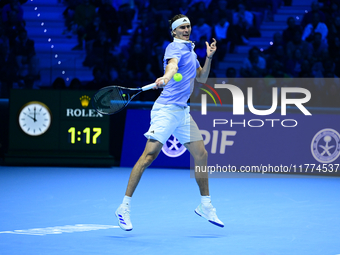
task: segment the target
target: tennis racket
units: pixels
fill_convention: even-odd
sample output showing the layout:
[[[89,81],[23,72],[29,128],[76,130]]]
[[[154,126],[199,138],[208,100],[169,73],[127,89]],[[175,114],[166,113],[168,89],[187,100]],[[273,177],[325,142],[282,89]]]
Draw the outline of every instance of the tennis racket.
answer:
[[[131,100],[143,91],[151,90],[157,83],[153,83],[140,88],[128,88],[117,86],[108,86],[103,88],[96,92],[93,97],[92,104],[93,108],[98,112],[104,115],[110,115],[118,113],[122,110],[128,105]]]

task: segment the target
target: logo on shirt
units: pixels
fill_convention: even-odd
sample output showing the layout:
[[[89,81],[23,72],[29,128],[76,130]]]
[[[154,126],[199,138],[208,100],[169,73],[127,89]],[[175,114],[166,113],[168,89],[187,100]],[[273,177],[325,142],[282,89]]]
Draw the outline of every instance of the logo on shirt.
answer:
[[[339,157],[340,153],[340,134],[336,131],[333,129],[328,128],[321,130],[316,134],[312,140],[311,147],[311,151],[313,156],[318,162],[325,163],[329,163],[334,161]]]
[[[171,135],[169,139],[167,141],[163,146],[162,149],[163,153],[169,157],[178,157],[182,155],[186,151],[186,147],[180,143],[174,135]]]

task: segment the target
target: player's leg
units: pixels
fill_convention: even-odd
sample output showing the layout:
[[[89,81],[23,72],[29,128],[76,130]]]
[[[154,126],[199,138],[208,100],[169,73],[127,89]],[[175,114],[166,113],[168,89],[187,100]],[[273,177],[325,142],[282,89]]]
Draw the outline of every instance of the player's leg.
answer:
[[[174,136],[186,147],[192,156],[194,160],[195,166],[197,166],[201,169],[206,169],[207,163],[208,154],[205,148],[202,135],[201,134],[196,123],[191,116],[189,112],[189,108],[184,110],[184,116],[183,121],[180,126],[178,126],[174,132]],[[195,178],[200,190],[201,196],[209,196],[209,181],[207,172],[199,171],[195,171]]]
[[[143,153],[137,162],[134,166],[131,172],[128,184],[125,195],[131,197],[132,197],[133,194],[138,184],[145,169],[156,159],[162,148],[163,144],[156,140],[152,139],[148,139]]]
[[[211,198],[209,192],[209,180],[207,171],[197,171],[195,166],[195,174],[196,181],[199,187],[201,195],[201,202],[195,210],[196,214],[206,219],[213,224],[220,227],[224,227],[224,223],[217,218],[216,211],[211,202]],[[208,155],[205,149],[204,145],[203,140],[191,142],[184,144],[189,151],[194,159],[195,165],[196,166],[199,166],[199,169],[206,169]]]
[[[130,211],[131,199],[134,192],[139,182],[144,171],[156,158],[161,150],[163,145],[172,133],[175,128],[177,124],[176,117],[173,113],[172,105],[163,105],[155,103],[151,112],[151,124],[149,130],[144,134],[148,139],[143,153],[133,168],[131,172],[128,184],[124,198],[122,203],[119,207],[116,212],[116,216],[118,217],[120,227],[124,230],[128,231],[132,229],[132,225],[130,219]]]
[[[208,154],[206,150],[202,139],[198,141],[191,142],[184,144],[194,159],[195,165],[200,167],[200,169],[205,169],[206,165],[207,167],[207,162]],[[199,171],[195,171],[195,177],[197,184],[198,184],[201,196],[209,196],[209,185],[208,172]]]
[[[190,115],[191,114],[187,113],[186,120],[182,126],[178,127],[175,131],[175,135],[181,143],[185,145],[194,159],[195,167],[195,178],[199,188],[201,196],[201,202],[197,208],[195,209],[195,213],[202,217],[203,217],[213,224],[214,224],[220,227],[224,227],[223,222],[219,220],[216,214],[216,209],[212,206],[210,194],[209,189],[209,176],[207,171],[196,171],[196,165],[200,169],[205,170],[207,165],[208,154],[205,148],[202,136],[199,130],[197,125]]]
[[[123,202],[117,209],[115,214],[118,219],[118,223],[121,229],[128,231],[132,230],[133,227],[130,218],[130,204],[131,198],[139,182],[144,171],[157,157],[163,145],[158,140],[148,139],[143,153],[133,168],[131,172]]]

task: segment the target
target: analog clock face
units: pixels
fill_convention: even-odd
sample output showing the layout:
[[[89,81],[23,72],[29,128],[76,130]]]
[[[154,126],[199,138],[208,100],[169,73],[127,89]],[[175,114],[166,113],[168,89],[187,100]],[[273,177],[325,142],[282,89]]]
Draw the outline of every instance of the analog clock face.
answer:
[[[49,108],[44,104],[40,102],[34,101],[30,102],[23,106],[19,113],[19,125],[23,131],[27,134],[31,136],[38,136],[44,134],[49,128],[51,123],[51,119],[52,117]]]

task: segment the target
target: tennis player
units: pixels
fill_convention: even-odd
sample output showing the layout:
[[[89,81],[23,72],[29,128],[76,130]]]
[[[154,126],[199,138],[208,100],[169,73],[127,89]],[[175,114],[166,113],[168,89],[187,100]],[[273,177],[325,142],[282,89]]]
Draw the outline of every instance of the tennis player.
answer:
[[[175,39],[167,46],[163,60],[165,71],[164,75],[156,80],[156,88],[164,87],[163,91],[154,104],[151,113],[151,124],[149,130],[145,134],[146,138],[148,139],[143,153],[133,168],[131,172],[126,191],[122,204],[117,209],[115,214],[118,219],[119,227],[126,231],[130,231],[133,227],[130,218],[130,209],[131,199],[144,171],[156,158],[160,152],[163,145],[172,134],[187,148],[193,157],[196,166],[206,166],[208,154],[205,149],[202,136],[196,124],[189,113],[189,106],[186,104],[193,90],[194,77],[199,82],[205,83],[208,77],[213,56],[216,51],[216,39],[210,45],[206,41],[207,55],[203,68],[201,67],[194,50],[195,44],[190,40],[191,28],[191,24],[189,18],[184,15],[180,14],[173,17],[169,22],[172,35]],[[208,173],[195,172],[195,176],[201,195],[201,202],[194,212],[203,217],[213,224],[224,228],[224,224],[218,218],[216,214],[216,210],[212,205],[209,190]],[[177,72],[182,74],[183,78],[181,81],[177,82],[172,78]]]

